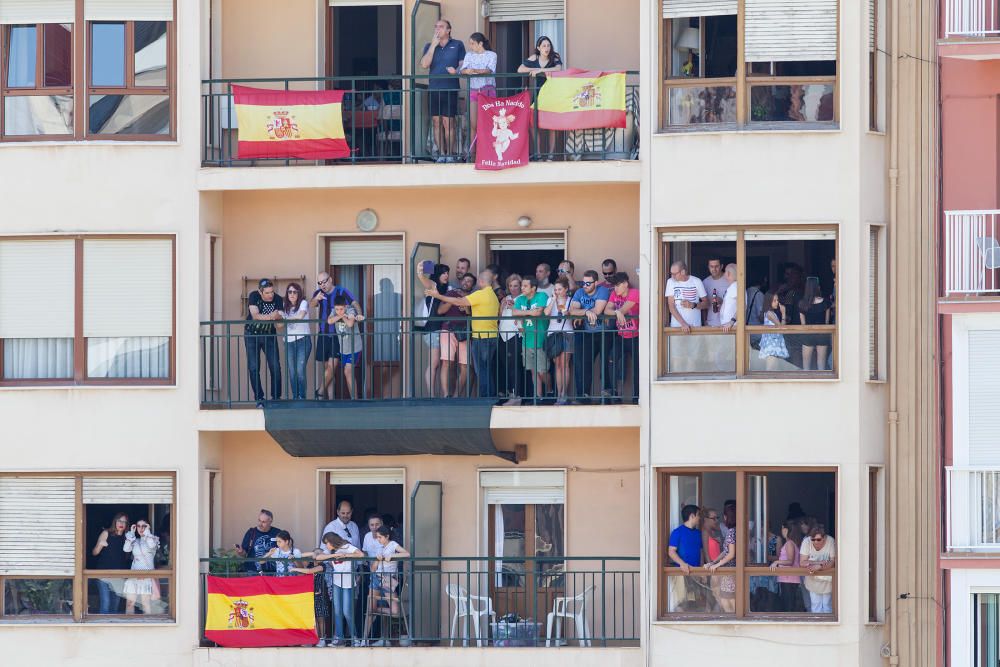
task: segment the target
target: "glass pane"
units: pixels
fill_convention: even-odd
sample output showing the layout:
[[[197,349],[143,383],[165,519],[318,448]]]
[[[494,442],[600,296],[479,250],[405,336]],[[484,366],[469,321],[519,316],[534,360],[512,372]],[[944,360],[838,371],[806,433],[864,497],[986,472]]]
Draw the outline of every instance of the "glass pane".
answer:
[[[73,338],[54,338],[52,339],[7,339],[3,341],[3,379],[65,379],[73,377]]]
[[[37,36],[35,26],[10,26],[8,34],[7,54],[8,60],[7,87],[24,87],[31,88],[35,87],[35,79],[37,56]]]
[[[806,334],[786,333],[765,333],[750,336],[751,349],[749,355],[750,371],[774,372],[833,371],[832,333],[810,333]]]
[[[495,536],[494,553],[499,558],[496,562],[497,578],[496,586],[501,587],[520,587],[524,585],[525,564],[523,560],[510,560],[524,557],[526,553],[526,507],[522,504],[503,504],[494,506]]]
[[[751,121],[765,122],[769,121],[788,122],[829,122],[834,120],[834,84],[808,84],[751,86]]]
[[[674,614],[735,614],[736,583],[734,574],[705,576],[707,575],[667,576],[667,612]]]
[[[747,483],[749,500],[747,510],[748,532],[747,557],[746,564],[751,565],[768,565],[768,532],[766,522],[766,477],[762,475],[747,474]]]
[[[89,114],[89,130],[91,134],[149,135],[167,135],[170,131],[170,103],[169,96],[163,95],[94,95],[90,97]]]
[[[667,335],[667,373],[694,373],[715,374],[724,373],[735,374],[735,334],[709,335],[687,334],[689,335]]]
[[[91,28],[91,84],[96,87],[125,87],[125,23],[92,23]]]
[[[4,616],[37,615],[72,615],[72,579],[5,579],[3,588],[4,602]]]
[[[668,524],[670,532],[682,523],[681,510],[686,505],[699,505],[699,478],[695,476],[670,476],[669,489],[670,502]]]
[[[668,88],[669,107],[668,112],[668,126],[681,126],[718,123],[736,123],[736,86],[715,86],[693,85],[691,86],[672,86]]]
[[[73,135],[73,95],[33,96],[7,96],[4,100],[5,117],[4,122],[4,135],[11,136]]]
[[[997,610],[1000,606],[1000,597],[995,593],[983,593],[975,595],[974,643],[975,657],[974,663],[975,667],[993,667],[1000,662],[1000,615]]]
[[[833,594],[834,579],[832,575],[826,574],[822,575],[810,575],[802,577],[802,588],[805,592],[809,603],[805,608],[806,612],[817,614],[833,614],[832,600]]]
[[[163,578],[131,577],[118,577],[114,578],[88,578],[87,583],[87,615],[110,614],[119,614],[166,615],[170,613],[169,604],[169,579]]]
[[[373,280],[375,285],[374,306],[374,315],[376,319],[369,330],[374,332],[372,359],[377,362],[399,362],[401,357],[401,343],[398,318],[402,317],[402,265],[375,265],[373,269]]]
[[[91,378],[168,378],[170,369],[170,337],[123,337],[121,338],[87,338],[87,376]]]
[[[152,22],[148,21],[137,21],[134,25],[134,54],[135,86],[156,86],[165,87],[167,83],[167,22],[161,21]]]
[[[801,585],[802,576],[794,575],[775,576],[761,575],[749,575],[750,611],[761,613],[803,613],[807,611],[808,593]]]
[[[535,505],[535,517],[534,556],[547,559],[554,558],[560,558],[564,556],[564,506],[560,504]],[[565,563],[545,560],[539,563],[536,569],[540,572],[538,584],[542,587],[562,588],[565,584],[564,579]]]
[[[44,51],[45,85],[49,87],[65,87],[72,85],[72,54],[73,50],[72,35],[72,24],[45,24],[44,29]]]

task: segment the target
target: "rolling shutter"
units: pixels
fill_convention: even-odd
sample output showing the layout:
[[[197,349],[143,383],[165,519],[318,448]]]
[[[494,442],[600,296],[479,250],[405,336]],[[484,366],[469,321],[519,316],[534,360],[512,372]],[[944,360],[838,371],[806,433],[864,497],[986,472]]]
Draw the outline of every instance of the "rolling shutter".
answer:
[[[737,15],[738,0],[663,0],[662,6],[663,18],[669,19],[708,16]]]
[[[404,484],[404,471],[400,469],[358,469],[356,470],[337,470],[329,471],[329,484],[334,485],[379,485],[383,484],[400,485]]]
[[[674,243],[687,242],[734,242],[738,239],[736,232],[665,232],[661,234],[661,241]]]
[[[480,484],[484,492],[485,504],[565,504],[565,471],[485,471],[480,473]]]
[[[173,327],[173,242],[169,239],[95,239],[84,241],[84,336],[90,338],[143,337],[171,337]]]
[[[769,230],[763,231],[746,232],[744,236],[745,240],[749,241],[768,240],[836,240],[836,231],[799,231],[791,230],[787,231]]]
[[[73,23],[75,18],[75,0],[0,0],[0,24],[26,24],[49,23]]]
[[[563,19],[565,14],[565,4],[563,0],[489,0],[489,20],[493,22]]]
[[[745,0],[745,54],[747,62],[800,61],[814,61],[837,60],[837,0]]]
[[[969,422],[969,466],[1000,466],[1000,411],[996,410],[994,405],[996,398],[1000,393],[1000,330],[970,330],[968,334],[968,400]]]
[[[173,21],[173,0],[85,0],[85,20],[90,21],[123,21],[127,20],[142,21]]]
[[[868,0],[869,14],[869,26],[868,35],[869,51],[873,53],[876,49],[876,43],[877,37],[876,32],[878,5],[876,0]]]
[[[0,300],[0,339],[29,338],[72,338],[74,334],[75,310],[75,241],[71,239],[52,240],[0,240],[0,293],[7,296]],[[44,307],[27,307],[16,295],[36,294],[40,289],[45,293]]]
[[[880,228],[872,225],[869,229],[868,286],[868,353],[869,379],[874,380],[879,379],[879,332],[881,301],[880,296],[882,292],[879,281],[879,245],[879,238]]]
[[[132,477],[95,477],[83,477],[82,488],[82,500],[84,504],[173,504],[173,480],[170,476]]]
[[[75,570],[75,480],[70,477],[0,477],[0,575],[73,575]]]
[[[330,265],[383,265],[387,264],[400,265],[404,263],[403,241],[395,240],[363,241],[331,240],[329,247]]]
[[[565,239],[562,235],[557,237],[523,237],[489,238],[489,249],[493,251],[516,250],[565,250]]]

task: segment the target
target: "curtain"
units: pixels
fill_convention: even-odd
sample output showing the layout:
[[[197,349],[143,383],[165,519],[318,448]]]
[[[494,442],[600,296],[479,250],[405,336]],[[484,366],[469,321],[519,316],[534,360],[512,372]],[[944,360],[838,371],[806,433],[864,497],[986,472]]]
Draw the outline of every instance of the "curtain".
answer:
[[[123,337],[121,338],[87,338],[87,376],[91,378],[169,378],[170,362],[170,337]]]
[[[504,554],[504,536],[505,534],[503,509],[501,504],[494,505],[495,521],[495,533],[493,537],[494,541],[495,557],[496,587],[503,587],[503,572],[501,559]]]
[[[64,379],[73,377],[73,338],[25,338],[23,339],[7,339],[3,341],[3,366],[5,379]]]
[[[547,36],[551,40],[554,50],[564,58],[565,64],[564,43],[564,19],[549,19],[547,20],[538,20],[534,22],[534,31],[536,43],[541,36]],[[529,50],[533,52],[534,45],[532,44]]]

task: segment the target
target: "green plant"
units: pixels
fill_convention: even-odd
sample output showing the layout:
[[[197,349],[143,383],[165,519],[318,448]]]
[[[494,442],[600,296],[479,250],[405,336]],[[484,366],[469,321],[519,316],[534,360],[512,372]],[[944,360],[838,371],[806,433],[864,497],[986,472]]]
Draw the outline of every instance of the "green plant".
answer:
[[[232,549],[214,549],[211,553],[211,560],[209,564],[209,573],[218,576],[232,576],[240,574],[243,570],[243,559]]]
[[[8,612],[13,608],[15,614],[56,614],[63,615],[72,613],[72,581],[64,579],[51,579],[45,580],[22,579],[7,581],[7,602]]]

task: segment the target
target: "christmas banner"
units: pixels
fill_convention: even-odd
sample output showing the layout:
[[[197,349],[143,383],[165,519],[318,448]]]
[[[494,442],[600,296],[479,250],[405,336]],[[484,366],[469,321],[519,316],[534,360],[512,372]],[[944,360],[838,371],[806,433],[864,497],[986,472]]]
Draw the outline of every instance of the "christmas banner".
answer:
[[[530,135],[529,127],[531,111],[529,92],[523,92],[513,96],[502,98],[491,98],[480,95],[477,100],[476,170],[498,170],[527,165],[529,161]]]

